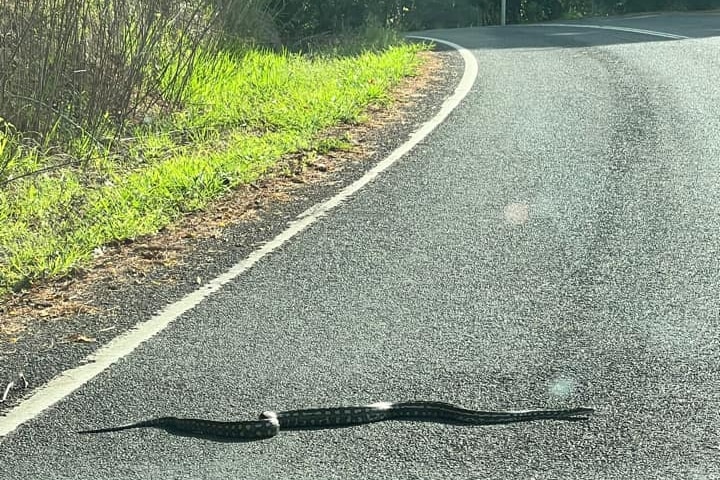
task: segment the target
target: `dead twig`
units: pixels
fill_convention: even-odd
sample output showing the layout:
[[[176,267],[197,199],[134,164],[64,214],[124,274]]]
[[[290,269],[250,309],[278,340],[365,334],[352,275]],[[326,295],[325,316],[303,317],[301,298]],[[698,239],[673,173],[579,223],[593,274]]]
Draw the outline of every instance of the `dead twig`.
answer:
[[[27,389],[29,384],[23,373],[20,373],[15,381],[9,382],[5,388],[2,396],[0,399],[0,403],[4,403],[7,399],[8,396],[11,390],[15,388],[17,384],[17,382],[22,381],[24,385],[20,388]]]
[[[14,386],[16,382],[12,381],[10,382],[9,382],[4,391],[2,398],[0,398],[0,403],[4,403],[5,402],[10,391]]]

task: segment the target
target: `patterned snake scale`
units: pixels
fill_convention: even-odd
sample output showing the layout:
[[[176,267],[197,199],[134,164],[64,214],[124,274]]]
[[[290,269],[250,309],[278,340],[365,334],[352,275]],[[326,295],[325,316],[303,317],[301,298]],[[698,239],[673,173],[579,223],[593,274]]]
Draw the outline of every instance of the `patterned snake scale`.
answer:
[[[341,428],[392,420],[433,422],[446,424],[472,426],[548,420],[579,421],[588,419],[588,415],[594,413],[594,409],[582,407],[570,409],[510,411],[481,411],[465,409],[449,403],[426,401],[415,401],[399,403],[380,402],[365,406],[305,409],[277,412],[267,411],[262,413],[259,420],[247,421],[215,421],[189,418],[161,417],[121,426],[81,431],[77,433],[88,434],[111,432],[137,428],[159,428],[175,435],[193,437],[228,442],[241,442],[261,440],[273,437],[283,430],[308,430]]]

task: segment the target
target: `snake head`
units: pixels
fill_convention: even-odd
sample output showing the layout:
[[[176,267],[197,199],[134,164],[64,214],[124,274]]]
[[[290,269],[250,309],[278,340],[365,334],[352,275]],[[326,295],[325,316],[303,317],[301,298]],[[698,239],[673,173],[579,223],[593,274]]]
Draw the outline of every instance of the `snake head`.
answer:
[[[277,413],[273,411],[264,411],[260,414],[259,418],[262,419],[270,420],[272,422],[278,422]]]

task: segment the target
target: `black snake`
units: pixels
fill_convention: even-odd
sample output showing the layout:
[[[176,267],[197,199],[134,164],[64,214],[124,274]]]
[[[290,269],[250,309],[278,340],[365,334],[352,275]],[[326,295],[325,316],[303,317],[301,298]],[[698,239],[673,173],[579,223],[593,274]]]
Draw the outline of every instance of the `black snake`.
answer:
[[[449,403],[426,401],[416,401],[397,403],[381,402],[365,406],[305,409],[276,412],[269,411],[263,412],[258,420],[246,421],[215,421],[191,418],[161,417],[121,426],[82,431],[77,433],[91,434],[117,431],[138,428],[159,428],[176,435],[210,439],[218,441],[237,442],[261,440],[275,436],[282,430],[307,430],[340,428],[391,420],[420,421],[459,425],[483,425],[502,424],[542,420],[555,420],[572,421],[587,420],[589,415],[594,413],[594,409],[584,407],[568,409],[549,410],[501,411],[481,411],[465,409]]]

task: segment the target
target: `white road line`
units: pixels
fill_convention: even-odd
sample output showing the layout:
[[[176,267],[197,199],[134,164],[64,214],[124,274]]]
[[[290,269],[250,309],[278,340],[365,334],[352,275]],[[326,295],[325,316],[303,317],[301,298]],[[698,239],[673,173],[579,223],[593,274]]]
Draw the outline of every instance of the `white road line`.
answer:
[[[223,286],[245,272],[261,259],[304,230],[345,200],[371,182],[432,132],[459,104],[470,91],[477,76],[478,66],[474,56],[467,50],[453,43],[427,37],[412,37],[445,44],[459,51],[465,62],[464,74],[453,95],[444,102],[439,112],[412,134],[409,140],[395,150],[362,177],[328,200],[309,208],[294,221],[281,233],[223,274],[176,302],[168,306],[147,321],[140,323],[127,332],[117,337],[85,359],[81,366],[64,371],[0,418],[0,439],[12,432],[20,425],[34,418],[69,395],[120,359],[128,355],[142,343],[160,332],[181,315],[192,309]]]
[[[550,33],[546,34],[549,36],[574,36],[591,34],[591,32],[579,32],[573,31],[575,32],[566,32]]]
[[[643,15],[626,16],[622,18],[625,20],[632,20],[639,19],[654,18],[660,16],[659,14],[645,14]]]
[[[605,30],[619,31],[640,34],[666,38],[679,40],[682,39],[689,39],[690,37],[663,32],[625,27],[607,25],[574,24],[552,23],[547,24],[537,24],[529,25],[527,26],[540,27],[557,27],[580,28],[600,29]]]

